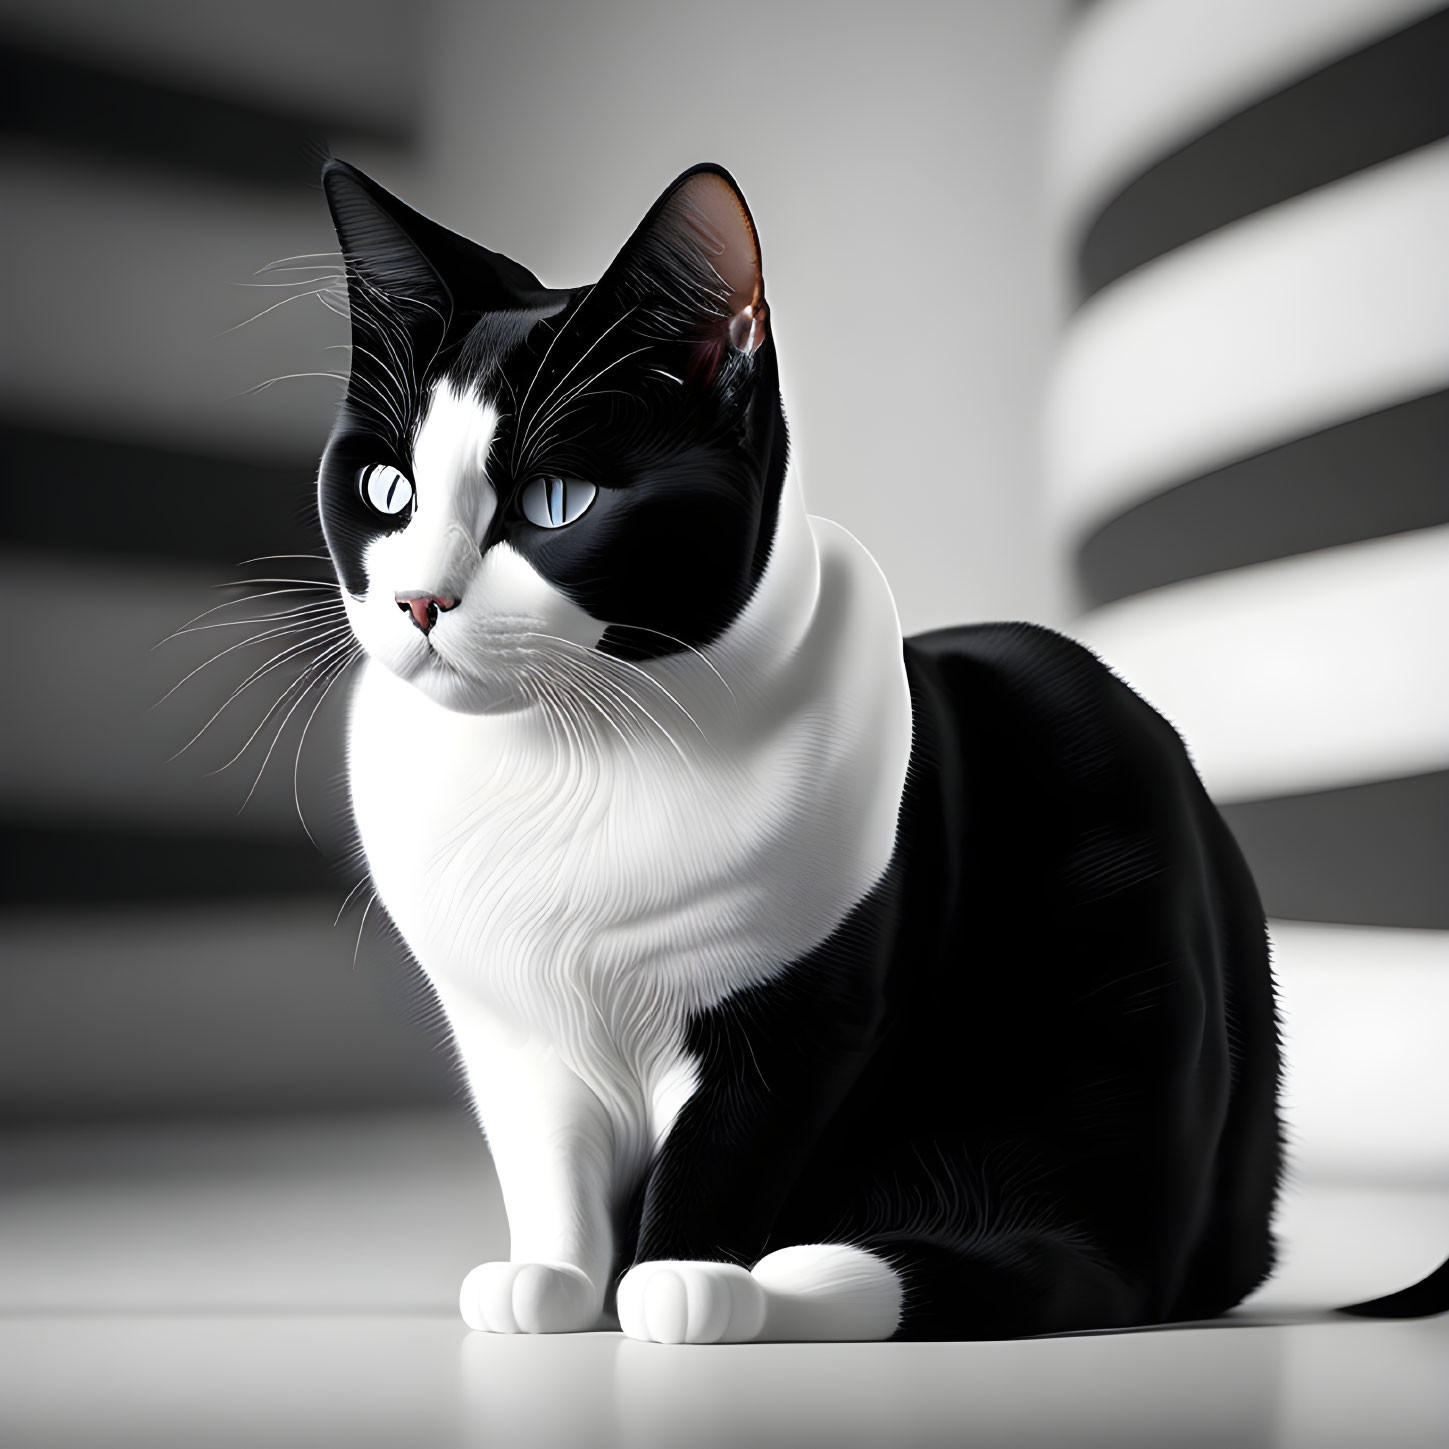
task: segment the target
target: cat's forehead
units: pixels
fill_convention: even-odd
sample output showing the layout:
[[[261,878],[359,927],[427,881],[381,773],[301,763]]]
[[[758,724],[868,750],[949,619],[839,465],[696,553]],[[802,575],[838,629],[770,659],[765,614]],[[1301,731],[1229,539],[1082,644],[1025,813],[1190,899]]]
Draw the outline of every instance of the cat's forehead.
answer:
[[[489,452],[497,433],[501,413],[495,401],[478,387],[454,378],[442,378],[431,386],[413,442],[414,480],[424,494],[436,489],[451,490],[482,479],[487,469]]]
[[[456,346],[456,356],[446,372],[455,387],[493,392],[515,386],[538,365],[539,357],[546,347],[545,339],[555,334],[577,297],[562,292],[554,305],[485,314],[473,320]]]

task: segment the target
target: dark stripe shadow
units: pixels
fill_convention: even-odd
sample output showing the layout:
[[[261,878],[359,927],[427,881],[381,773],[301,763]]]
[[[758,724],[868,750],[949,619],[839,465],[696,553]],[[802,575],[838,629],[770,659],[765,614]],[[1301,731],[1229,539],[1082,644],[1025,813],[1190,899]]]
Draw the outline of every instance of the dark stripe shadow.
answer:
[[[1221,808],[1253,871],[1269,917],[1334,923],[1446,929],[1449,923],[1449,770],[1273,799],[1227,804]]]
[[[0,543],[60,551],[232,567],[243,559],[286,553],[321,553],[322,538],[315,505],[315,463],[287,466],[181,452],[129,442],[76,437],[16,425],[0,428],[0,476],[4,477],[8,504],[0,518]]]
[[[305,896],[335,897],[344,876],[304,839],[230,838],[207,833],[100,825],[75,827],[11,821],[0,823],[0,853],[6,864],[0,886],[0,908],[154,906]]]
[[[319,170],[331,138],[405,145],[413,139],[410,131],[356,115],[310,113],[258,106],[240,99],[186,90],[157,80],[105,68],[12,41],[0,45],[0,131],[124,161],[149,163],[256,185],[317,187]]]
[[[1186,243],[1251,214],[1449,135],[1449,10],[1443,10],[1330,65],[1244,109],[1152,166],[1111,199],[1087,226],[1077,249],[1077,288],[1082,301],[1138,267]]]
[[[1449,523],[1449,391],[1440,391],[1338,425],[1208,473],[1147,500],[1104,525],[1080,547],[1075,579],[1084,608],[1092,608],[1170,583],[1356,541]]]

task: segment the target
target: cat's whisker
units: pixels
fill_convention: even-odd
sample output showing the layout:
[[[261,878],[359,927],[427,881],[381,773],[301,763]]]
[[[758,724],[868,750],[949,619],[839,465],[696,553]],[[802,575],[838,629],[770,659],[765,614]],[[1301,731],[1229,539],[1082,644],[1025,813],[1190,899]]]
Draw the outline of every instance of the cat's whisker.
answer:
[[[371,350],[354,341],[351,345],[355,357],[359,354],[365,359],[372,362],[380,374],[394,385],[396,396],[388,392],[366,370],[358,371],[355,365],[349,378],[355,401],[365,401],[356,395],[357,385],[365,386],[375,401],[369,405],[375,415],[384,416],[401,437],[406,432],[405,417],[411,402],[410,390],[394,368],[385,363]],[[383,342],[392,351],[385,335],[381,335]]]
[[[269,721],[295,691],[301,689],[303,697],[313,677],[319,673],[327,660],[349,645],[349,639],[329,645],[322,655],[307,661],[301,673],[288,683],[248,736],[240,748],[226,762],[207,773],[212,776],[224,772],[242,757]],[[314,647],[310,643],[303,647]],[[252,796],[249,790],[247,800]]]
[[[280,258],[259,268],[253,275],[261,275],[269,272],[291,269],[291,264],[311,261],[315,259],[328,258],[340,263],[343,259],[343,252],[336,250],[319,252],[294,254]]]
[[[570,677],[569,670],[559,667],[558,688],[552,688],[554,681],[550,678],[550,697],[562,708],[570,708],[576,696],[593,706],[596,716],[612,728],[626,746],[631,742],[609,707],[607,696],[596,695],[590,687],[590,680]],[[544,659],[550,663],[561,664],[544,654]],[[629,723],[626,715],[623,723]]]
[[[702,736],[704,732],[685,706],[664,686],[645,671],[615,656],[602,654],[598,650],[563,637],[537,631],[525,631],[524,637],[539,638],[565,647],[575,652],[583,662],[583,667],[590,668],[607,678],[607,669],[614,666],[620,666],[628,668],[662,693],[699,729]]]
[[[636,348],[610,361],[584,382],[571,389],[555,402],[550,403],[567,379],[617,326],[621,325],[636,309],[631,308],[611,325],[587,348],[541,401],[523,436],[515,453],[522,452],[526,458],[531,435],[547,424],[551,417],[585,389],[613,368],[620,365],[648,349]]]
[[[618,389],[596,389],[592,386],[607,373],[648,350],[641,346],[613,360],[558,398],[540,418],[540,423],[547,422],[562,409],[586,398],[613,395],[626,396],[637,401],[637,393]]]
[[[645,680],[666,697],[686,717],[699,733],[702,739],[708,740],[706,732],[686,706],[660,681],[636,664],[615,655],[600,655],[594,651],[598,659],[608,660],[607,668],[625,668],[636,676]]]
[[[365,286],[363,300],[378,337],[393,355],[401,371],[402,378],[409,383],[419,374],[414,367],[404,368],[394,345],[394,337],[406,351],[409,365],[415,363],[412,347],[411,333],[416,321],[405,313],[404,304],[434,314],[443,325],[443,332],[447,330],[449,319],[435,307],[423,300],[385,294],[370,285]]]
[[[239,561],[236,566],[242,567],[257,563],[284,560],[305,560],[322,562],[331,565],[332,561],[330,555],[311,553],[284,553],[251,557]]]
[[[608,723],[626,746],[632,742],[622,726],[628,725],[637,731],[637,724],[629,716],[627,710],[634,702],[615,691],[615,702],[626,705],[626,713],[617,717],[608,695],[596,689],[594,680],[571,659],[565,660],[546,648],[532,653],[537,666],[531,677],[539,685],[539,692],[552,709],[560,713],[573,713],[582,699],[591,706],[596,717]],[[545,710],[544,717],[550,728],[554,721],[551,712]]]
[[[226,336],[250,325],[282,307],[294,302],[308,298],[318,297],[331,288],[319,287],[303,292],[296,292],[280,299],[240,322],[224,329],[219,335]],[[273,284],[245,283],[250,286],[274,286],[287,284]]]
[[[256,395],[282,381],[306,378],[325,378],[346,385],[348,381],[347,375],[334,372],[333,371],[305,371],[279,375],[268,379],[245,390],[240,396],[247,397]]]
[[[409,382],[410,372],[399,353],[392,336],[390,327],[376,328],[376,337],[390,355],[391,367],[365,349],[357,349],[365,352],[384,374],[398,388],[404,411],[414,396]],[[410,349],[405,330],[400,334],[404,345]]]
[[[521,418],[527,406],[534,384],[542,374],[554,348],[562,337],[568,330],[570,319],[563,322],[550,340],[539,363],[531,375],[521,403],[515,409],[516,414]],[[516,435],[510,457],[511,464],[516,466],[518,447],[518,440]],[[585,298],[579,310],[587,306],[588,298]]]
[[[242,627],[252,624],[322,618],[334,614],[341,615],[341,610],[335,601],[325,601],[288,610],[281,610],[268,614],[188,626],[167,637],[168,641],[196,633],[219,629]]]
[[[377,901],[377,894],[374,889],[367,904],[364,908],[357,935],[352,964],[354,971],[356,968],[364,929],[372,906]]]
[[[263,599],[281,595],[308,592],[308,588],[280,588],[257,594],[245,594],[212,607],[195,616],[184,625],[152,646],[152,652],[166,643],[181,636],[202,620],[221,610],[259,602]],[[228,585],[224,587],[236,587],[236,585]]]
[[[584,747],[583,740],[584,730],[575,718],[575,702],[568,697],[567,691],[555,688],[552,680],[545,677],[536,681],[538,688],[552,708],[545,716],[551,733],[555,735],[554,748],[559,751],[561,744],[557,736],[560,731],[566,739],[562,743],[576,762]]]
[[[238,811],[243,810],[255,792],[289,721],[306,699],[310,691],[328,680],[320,698],[324,698],[331,685],[345,670],[355,644],[353,640],[348,639],[313,663],[301,677],[305,682],[298,691],[295,700],[283,716],[261,762],[256,775]],[[294,800],[304,831],[315,847],[316,843],[302,815],[298,790],[297,769],[294,765]],[[332,660],[323,667],[330,655]]]
[[[279,576],[275,577],[259,577],[240,579],[214,585],[215,589],[230,588],[241,588],[253,584],[295,585],[304,588],[327,590],[340,594],[342,590],[340,583],[329,579],[310,579]]]
[[[583,404],[587,399],[613,395],[634,398],[636,395],[620,389],[597,389],[578,399],[580,405],[576,407],[568,407],[564,411],[555,413],[550,419],[548,425],[535,434],[529,445],[530,451],[535,454],[540,454],[553,444],[554,436],[567,419],[585,411]]]
[[[702,650],[667,632],[646,626],[632,624],[623,627],[628,630],[651,634],[670,642],[687,651],[695,657],[712,672],[738,708],[738,700],[733,690],[723,674]]]
[[[234,702],[250,687],[308,650],[327,641],[310,638],[279,652],[250,673],[227,697],[196,734],[170,758],[177,758],[197,742],[225,711]]]
[[[364,874],[351,888],[346,894],[336,915],[333,924],[334,928],[338,925],[348,906],[359,891],[371,883],[369,874]]]
[[[388,411],[366,398],[353,393],[350,400],[352,405],[369,418],[380,436],[401,436],[399,425]]]
[[[308,733],[317,714],[336,682],[346,674],[348,668],[362,652],[361,646],[354,643],[353,649],[342,659],[321,691],[303,725],[294,758],[293,779],[294,804],[304,831],[316,847],[317,843],[306,821],[300,801],[300,785],[299,778],[302,755]]]
[[[274,629],[264,630],[224,648],[193,668],[152,705],[153,709],[164,703],[188,682],[205,669],[231,654],[246,647],[274,639],[311,631],[312,620]]]
[[[308,287],[320,290],[327,286],[341,285],[345,280],[344,276],[334,270],[330,271],[320,268],[296,268],[291,270],[316,271],[319,275],[292,278],[281,281],[262,281],[246,280],[233,283],[233,285],[254,289],[295,289],[301,287]]]
[[[575,660],[575,667],[591,674],[596,684],[608,686],[628,701],[629,705],[647,718],[686,764],[690,763],[687,753],[667,728],[640,700],[624,687],[621,681],[610,677],[597,663],[607,657],[563,637],[530,631],[532,636],[567,646],[585,657],[581,660]],[[708,739],[696,720],[678,700],[643,671],[637,670],[639,675],[657,686],[695,726],[702,738]]]
[[[580,411],[574,404],[583,402],[590,398],[614,395],[636,398],[636,394],[617,389],[593,389],[592,385],[612,369],[628,361],[636,353],[630,353],[608,364],[583,382],[560,397],[530,422],[530,435],[524,449],[525,458],[530,450],[539,451],[549,431],[564,419]],[[646,349],[635,349],[637,353]]]
[[[221,715],[245,690],[265,676],[305,651],[342,632],[350,632],[349,626],[344,625],[336,629],[325,632],[320,638],[310,637],[275,654],[247,676],[228,696],[191,739],[169,758],[174,760],[191,748]]]
[[[623,682],[602,673],[593,673],[588,677],[596,691],[606,691],[606,697],[616,698],[631,714],[642,715],[683,761],[690,763],[687,753],[672,733]]]
[[[600,334],[563,374],[541,401],[536,415],[545,414],[550,400],[571,375],[604,340],[636,311],[637,307],[630,307],[605,329]],[[526,389],[522,407],[526,408],[532,389],[532,384],[542,372],[554,345],[568,329],[569,323],[565,323],[551,343]],[[513,450],[512,459],[515,465],[520,451],[526,452],[528,441],[527,430]],[[587,297],[569,321],[575,321],[589,303]]]

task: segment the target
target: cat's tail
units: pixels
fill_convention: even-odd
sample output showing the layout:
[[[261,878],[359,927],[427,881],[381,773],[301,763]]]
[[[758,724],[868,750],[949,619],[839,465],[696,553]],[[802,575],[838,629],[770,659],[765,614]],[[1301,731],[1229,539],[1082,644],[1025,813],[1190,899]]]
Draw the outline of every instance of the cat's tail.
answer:
[[[1342,1313],[1362,1317],[1403,1319],[1428,1317],[1449,1311],[1449,1258],[1426,1277],[1411,1286],[1388,1295],[1337,1309]]]

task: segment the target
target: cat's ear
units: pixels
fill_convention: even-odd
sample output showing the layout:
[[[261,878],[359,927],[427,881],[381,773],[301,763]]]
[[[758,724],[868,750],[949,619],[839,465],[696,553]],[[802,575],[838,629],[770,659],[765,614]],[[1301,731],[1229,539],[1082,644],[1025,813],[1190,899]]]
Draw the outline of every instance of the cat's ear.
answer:
[[[322,184],[346,264],[350,300],[357,318],[359,307],[387,305],[406,313],[434,314],[447,323],[459,309],[470,312],[506,310],[537,305],[546,290],[531,272],[503,255],[491,252],[424,217],[350,164],[331,158],[323,168]]]
[[[769,313],[765,299],[760,247],[750,210],[733,178],[721,167],[705,163],[684,173],[663,193],[613,262],[599,286],[617,290],[625,303],[645,306],[653,319],[696,341],[705,370],[711,377],[723,355],[751,356],[764,345],[769,335]]]

